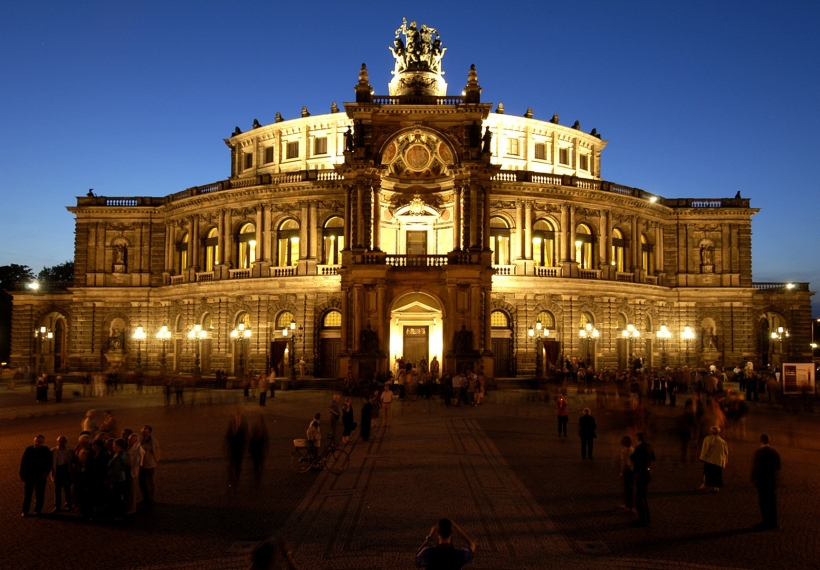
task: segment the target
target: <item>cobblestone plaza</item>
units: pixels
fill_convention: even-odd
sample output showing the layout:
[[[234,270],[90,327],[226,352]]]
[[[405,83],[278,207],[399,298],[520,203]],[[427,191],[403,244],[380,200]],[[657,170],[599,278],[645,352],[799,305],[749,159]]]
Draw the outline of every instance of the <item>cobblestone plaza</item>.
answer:
[[[248,556],[242,549],[272,535],[290,539],[299,568],[368,569],[413,568],[413,555],[436,519],[447,515],[460,524],[478,544],[473,568],[816,568],[820,557],[817,537],[819,504],[816,474],[820,468],[819,418],[808,408],[752,403],[746,439],[728,439],[730,453],[721,493],[698,493],[701,463],[679,464],[676,442],[669,433],[681,408],[650,406],[649,430],[657,455],[649,497],[653,518],[650,528],[634,528],[632,516],[622,512],[616,455],[620,437],[625,433],[618,401],[594,412],[600,428],[594,461],[582,461],[575,429],[581,407],[594,407],[594,396],[570,393],[570,438],[560,440],[555,434],[554,402],[543,402],[543,392],[511,390],[489,392],[487,404],[477,408],[446,408],[439,399],[396,402],[393,427],[376,429],[367,444],[355,436],[349,445],[351,467],[339,477],[325,472],[294,473],[289,464],[293,438],[302,437],[312,414],[326,409],[332,393],[320,390],[279,391],[264,409],[234,390],[187,392],[185,405],[165,407],[160,391],[137,394],[127,384],[125,390],[104,398],[69,397],[66,402],[36,404],[28,387],[0,393],[0,524],[3,530],[0,553],[3,568],[128,569],[247,568]],[[83,524],[72,515],[19,518],[23,491],[17,472],[20,456],[35,434],[42,433],[50,447],[61,433],[74,445],[86,409],[112,409],[122,427],[137,429],[149,422],[164,450],[157,472],[157,506],[113,525]],[[238,405],[251,421],[262,412],[271,434],[271,448],[261,489],[255,490],[248,463],[237,493],[228,492],[223,440],[230,413]],[[749,527],[760,520],[755,491],[748,479],[758,433],[766,431],[784,460],[779,495],[780,529],[753,533]],[[53,505],[53,489],[46,492],[46,511]],[[354,402],[357,419],[362,403]]]

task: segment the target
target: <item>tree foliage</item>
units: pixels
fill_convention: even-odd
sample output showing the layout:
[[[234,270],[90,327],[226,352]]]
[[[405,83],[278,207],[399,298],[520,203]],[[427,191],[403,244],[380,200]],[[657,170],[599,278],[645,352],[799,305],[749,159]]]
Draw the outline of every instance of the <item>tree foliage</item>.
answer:
[[[73,280],[74,276],[74,261],[69,261],[50,267],[44,267],[37,276],[38,281],[51,283],[58,282],[68,282]]]
[[[14,289],[15,283],[33,281],[35,277],[31,269],[27,265],[9,264],[11,265],[0,266],[0,290],[6,291]],[[72,265],[72,274],[73,272],[73,262]]]

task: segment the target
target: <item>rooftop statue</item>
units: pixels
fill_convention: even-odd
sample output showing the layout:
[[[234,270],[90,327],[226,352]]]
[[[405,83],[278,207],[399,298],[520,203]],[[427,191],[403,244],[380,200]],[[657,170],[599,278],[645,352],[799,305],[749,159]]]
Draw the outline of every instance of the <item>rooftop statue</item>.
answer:
[[[415,21],[408,25],[405,17],[402,24],[396,31],[394,45],[390,47],[395,59],[394,75],[410,71],[426,71],[442,75],[441,60],[447,48],[442,46],[440,35],[436,29],[423,24],[419,30]],[[400,39],[403,34],[404,40]]]

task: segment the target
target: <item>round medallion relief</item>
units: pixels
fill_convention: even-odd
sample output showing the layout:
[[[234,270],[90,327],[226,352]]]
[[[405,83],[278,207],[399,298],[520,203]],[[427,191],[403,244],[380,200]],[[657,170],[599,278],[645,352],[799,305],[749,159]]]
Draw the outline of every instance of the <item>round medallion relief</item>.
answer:
[[[430,152],[424,145],[416,144],[407,149],[405,153],[405,159],[409,168],[413,170],[421,170],[426,167],[430,160]]]

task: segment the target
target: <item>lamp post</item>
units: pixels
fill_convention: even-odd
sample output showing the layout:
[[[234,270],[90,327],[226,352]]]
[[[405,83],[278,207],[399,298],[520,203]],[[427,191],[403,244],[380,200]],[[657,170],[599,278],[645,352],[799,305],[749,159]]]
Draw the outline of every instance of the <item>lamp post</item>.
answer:
[[[542,347],[542,339],[549,336],[549,329],[544,328],[540,319],[538,319],[535,324],[528,329],[528,338],[536,343],[536,378],[542,378],[543,372]]]
[[[137,341],[137,372],[141,371],[141,343],[145,340],[147,336],[144,328],[140,325],[138,325],[135,330],[132,336],[133,340]]]
[[[245,366],[244,362],[246,341],[248,343],[252,335],[251,327],[246,327],[245,323],[241,323],[229,334],[238,346],[239,368],[242,374],[243,381],[245,377]]]
[[[661,325],[659,329],[656,333],[656,337],[659,341],[661,346],[661,356],[662,354],[661,367],[666,369],[667,363],[667,349],[666,351],[667,342],[672,336],[671,332],[666,325]]]
[[[166,371],[166,367],[167,345],[168,341],[172,338],[172,332],[169,330],[167,325],[162,325],[159,331],[157,332],[156,337],[161,343],[161,374],[165,375]]]
[[[299,325],[297,333],[297,329],[296,320],[292,320],[289,325],[289,327],[282,328],[282,335],[288,339],[288,357],[289,381],[296,381],[295,364],[295,344],[297,340],[301,340],[303,335],[303,327]]]
[[[195,343],[195,351],[194,374],[195,377],[201,377],[200,345],[201,341],[207,338],[207,330],[203,329],[200,324],[197,324],[188,331],[188,339],[191,340]]]
[[[579,337],[586,342],[586,363],[588,367],[592,364],[592,360],[590,348],[594,341],[598,339],[599,335],[599,331],[590,323],[586,323],[579,331]]]
[[[46,342],[53,338],[53,332],[45,326],[41,326],[39,329],[35,329],[34,334],[34,338],[40,341],[40,373],[44,373],[44,360],[45,346]]]
[[[681,334],[681,339],[684,340],[686,348],[686,362],[687,368],[689,365],[689,354],[690,342],[695,339],[695,334],[691,327],[687,325],[684,329]]]
[[[778,354],[779,354],[778,365],[782,364],[784,350],[783,346],[786,339],[789,338],[790,334],[788,330],[781,326],[778,326],[776,330],[771,333],[771,338],[779,343],[779,347]]]
[[[628,369],[631,365],[633,360],[633,344],[635,339],[640,338],[640,331],[632,324],[628,324],[626,328],[622,330],[622,336],[628,343]]]

